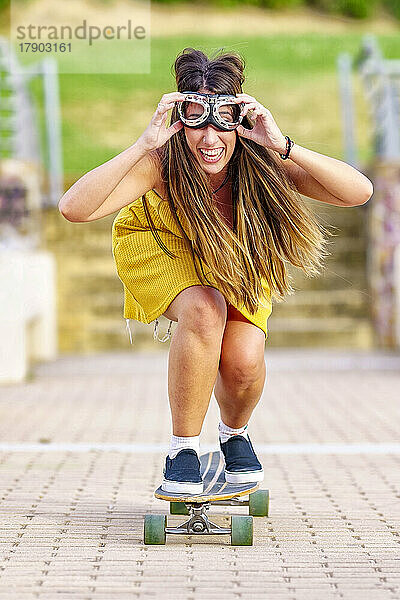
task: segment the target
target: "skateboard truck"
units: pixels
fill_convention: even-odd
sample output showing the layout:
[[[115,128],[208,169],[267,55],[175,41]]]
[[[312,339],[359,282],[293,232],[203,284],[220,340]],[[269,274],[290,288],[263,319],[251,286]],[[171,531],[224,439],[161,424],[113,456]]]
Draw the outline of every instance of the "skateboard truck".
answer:
[[[210,507],[210,502],[206,503],[184,503],[190,512],[190,517],[187,521],[180,525],[175,527],[165,527],[165,533],[176,534],[182,534],[186,535],[191,534],[231,534],[231,528],[224,528],[217,525],[209,520],[207,515],[207,511]]]
[[[268,490],[257,490],[249,495],[247,500],[242,497],[233,497],[222,500],[218,499],[200,501],[199,499],[175,501],[170,502],[170,513],[174,515],[189,515],[189,519],[178,526],[167,526],[167,515],[149,514],[145,515],[144,530],[144,544],[166,544],[166,534],[197,535],[216,535],[221,534],[230,535],[232,545],[253,545],[253,516],[268,516],[268,501],[269,495]],[[239,515],[231,515],[231,527],[222,527],[209,520],[207,512],[212,504],[225,505],[245,505],[249,507],[249,516]]]

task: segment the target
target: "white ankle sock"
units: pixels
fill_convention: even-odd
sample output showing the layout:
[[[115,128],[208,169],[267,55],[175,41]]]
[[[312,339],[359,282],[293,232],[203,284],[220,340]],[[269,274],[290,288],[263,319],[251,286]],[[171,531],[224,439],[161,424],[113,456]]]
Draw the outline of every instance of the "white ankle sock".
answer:
[[[179,451],[185,448],[190,448],[196,451],[198,456],[200,455],[199,440],[201,436],[184,437],[172,435],[170,445],[169,456],[171,459],[174,458]]]
[[[249,440],[247,430],[248,424],[240,428],[236,429],[231,428],[224,423],[220,419],[219,426],[219,437],[222,443],[226,442],[231,437],[237,435],[241,435]]]

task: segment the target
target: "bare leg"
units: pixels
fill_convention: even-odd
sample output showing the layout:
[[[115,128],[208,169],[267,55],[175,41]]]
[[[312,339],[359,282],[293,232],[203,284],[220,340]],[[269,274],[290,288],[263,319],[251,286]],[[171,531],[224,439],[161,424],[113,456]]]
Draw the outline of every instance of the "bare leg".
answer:
[[[199,436],[207,412],[219,365],[222,339],[226,322],[226,305],[225,300],[219,291],[211,287],[191,286],[179,294],[164,313],[167,318],[178,321],[178,325],[171,339],[168,370],[168,389],[174,436]]]
[[[226,325],[221,352],[221,361],[214,392],[215,396],[220,408],[221,419],[227,426],[237,429],[247,424],[262,394],[266,376],[266,369],[264,356],[265,338],[264,333],[257,327],[251,324],[234,320],[229,320]]]

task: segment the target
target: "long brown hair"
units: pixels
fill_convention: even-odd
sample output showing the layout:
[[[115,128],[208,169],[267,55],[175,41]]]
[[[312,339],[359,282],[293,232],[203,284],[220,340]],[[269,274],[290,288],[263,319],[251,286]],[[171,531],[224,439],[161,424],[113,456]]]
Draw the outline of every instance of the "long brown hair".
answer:
[[[199,259],[200,272],[195,258],[201,259],[210,271],[227,301],[245,305],[250,314],[256,313],[260,303],[265,303],[265,291],[262,286],[261,278],[269,289],[268,300],[275,298],[279,301],[294,291],[287,270],[287,262],[299,268],[310,277],[321,272],[323,258],[328,255],[325,234],[330,234],[316,219],[301,197],[290,178],[279,164],[273,152],[248,139],[238,136],[233,154],[228,165],[231,182],[233,210],[233,231],[225,222],[215,205],[209,180],[187,144],[183,127],[179,132],[173,135],[159,151],[163,179],[166,187],[166,198],[173,216],[191,251],[196,271],[201,281],[210,283]],[[200,50],[185,48],[175,61],[174,68],[178,91],[206,89],[213,93],[232,94],[242,92],[244,59],[235,52],[220,52],[210,59]],[[151,230],[159,244],[168,255],[174,256],[157,235],[144,197],[144,206]],[[244,127],[251,128],[254,123],[247,115],[242,122]],[[176,106],[172,110],[170,122],[176,122],[179,118]]]

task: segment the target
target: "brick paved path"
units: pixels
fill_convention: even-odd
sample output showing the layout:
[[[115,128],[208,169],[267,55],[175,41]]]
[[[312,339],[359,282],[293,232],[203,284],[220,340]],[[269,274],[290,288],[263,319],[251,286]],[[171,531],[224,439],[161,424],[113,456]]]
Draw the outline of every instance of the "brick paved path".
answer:
[[[400,430],[399,426],[400,358],[394,357],[267,351],[267,380],[262,399],[250,424],[251,437],[267,474],[263,486],[271,489],[270,518],[256,518],[254,547],[230,547],[228,537],[167,537],[167,546],[145,546],[142,540],[143,514],[167,512],[168,504],[152,497],[159,483],[170,432],[170,417],[167,399],[167,354],[143,355],[127,354],[69,358],[36,367],[36,376],[27,384],[0,387],[1,498],[0,507],[0,599],[47,599],[112,600],[166,598],[175,600],[222,599],[392,600],[400,598]],[[213,396],[202,434],[202,447],[217,445],[218,410]],[[214,507],[214,522],[226,525],[229,514],[244,514],[240,507]],[[326,443],[338,443],[337,455],[324,452]],[[269,444],[283,444],[281,453],[268,452]],[[381,443],[394,444],[390,454],[379,450]],[[304,453],[304,443],[313,444],[317,451]],[[358,453],[347,453],[352,444],[361,444]],[[82,443],[97,443],[94,449],[82,447]],[[172,516],[168,522],[177,523],[181,517]],[[384,369],[371,371],[371,364]]]

